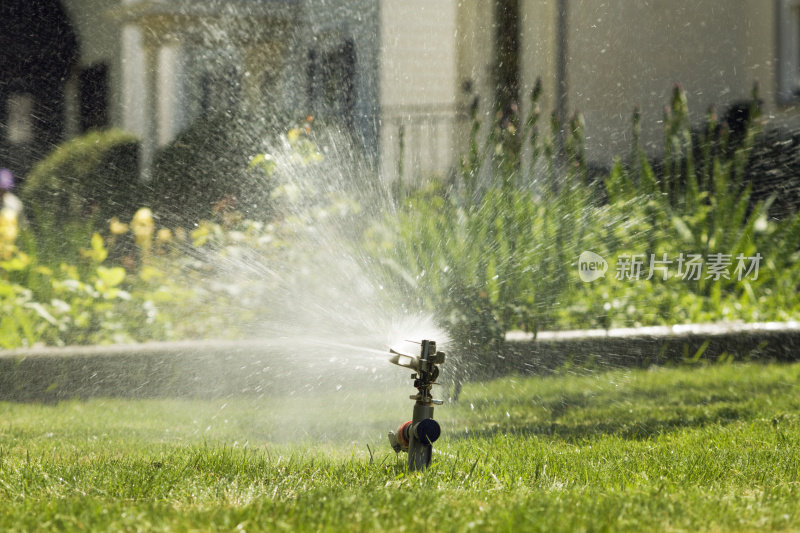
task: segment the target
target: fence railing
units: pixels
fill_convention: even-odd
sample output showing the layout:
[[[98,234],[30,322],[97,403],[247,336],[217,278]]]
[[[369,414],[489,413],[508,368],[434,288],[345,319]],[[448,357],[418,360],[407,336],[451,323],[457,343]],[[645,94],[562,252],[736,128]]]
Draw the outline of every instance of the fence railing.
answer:
[[[408,184],[418,184],[432,176],[447,176],[458,162],[458,158],[466,138],[465,126],[468,118],[466,111],[455,105],[417,105],[390,107],[383,110],[381,129],[381,160],[384,178],[390,181],[399,179]]]

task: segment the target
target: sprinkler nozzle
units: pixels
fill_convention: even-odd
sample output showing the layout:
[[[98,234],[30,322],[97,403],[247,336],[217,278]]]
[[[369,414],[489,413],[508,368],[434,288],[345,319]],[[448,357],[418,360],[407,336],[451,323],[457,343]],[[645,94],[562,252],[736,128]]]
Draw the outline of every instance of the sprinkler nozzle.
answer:
[[[433,418],[427,418],[412,426],[412,429],[417,439],[422,443],[432,444],[434,442],[440,437],[441,431],[440,425]]]
[[[415,401],[412,420],[401,425],[396,432],[389,432],[388,436],[391,446],[396,453],[407,451],[409,455],[409,469],[414,470],[421,470],[430,465],[432,453],[432,444],[440,437],[441,427],[433,418],[434,405],[440,405],[443,401],[433,399],[431,389],[439,375],[439,366],[445,362],[445,353],[436,350],[436,342],[423,339],[419,356],[401,353],[393,349],[389,352],[394,355],[388,360],[392,363],[416,371],[411,376],[418,393],[409,397]]]
[[[396,432],[389,432],[388,436],[391,446],[396,453],[403,451],[408,452],[412,433],[420,443],[427,444],[431,444],[437,440],[441,434],[441,427],[433,418],[426,418],[415,424],[411,421],[407,421],[399,426]]]
[[[409,445],[409,435],[408,430],[412,424],[412,421],[407,421],[399,426],[396,432],[389,432],[389,436],[390,444],[396,453],[403,451],[408,451]]]

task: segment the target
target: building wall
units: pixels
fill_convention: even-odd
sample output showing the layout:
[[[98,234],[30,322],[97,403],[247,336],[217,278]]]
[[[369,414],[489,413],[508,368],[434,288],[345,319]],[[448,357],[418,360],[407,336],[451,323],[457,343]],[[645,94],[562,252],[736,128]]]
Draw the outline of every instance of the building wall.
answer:
[[[754,79],[745,54],[748,28],[745,18],[745,1],[727,1],[723,6],[717,0],[650,0],[646,2],[599,2],[588,0],[571,1],[569,14],[568,99],[571,108],[582,112],[586,118],[587,149],[590,159],[608,159],[607,154],[626,154],[630,147],[631,117],[633,106],[640,105],[642,113],[643,142],[651,152],[661,147],[662,134],[658,125],[673,85],[678,82],[686,91],[692,116],[700,118],[711,104],[723,108],[733,101],[747,99]]]
[[[458,72],[458,4],[456,0],[406,0],[402,2],[387,0],[381,2],[380,17],[380,147],[382,171],[385,179],[391,181],[399,177],[410,183],[435,175],[445,175],[454,164],[454,136],[456,124],[459,85]]]
[[[79,66],[86,68],[103,62],[108,66],[109,78],[109,118],[111,124],[120,124],[122,117],[122,107],[120,99],[115,96],[120,94],[122,81],[120,56],[121,42],[120,36],[121,26],[119,20],[114,17],[113,10],[120,4],[120,0],[61,0],[73,26],[78,36],[80,51]]]
[[[782,101],[779,97],[780,90],[778,81],[781,50],[778,25],[785,13],[778,10],[782,3],[791,3],[791,0],[776,0],[772,1],[754,0],[746,0],[743,8],[746,31],[743,61],[752,78],[760,82],[760,97],[764,102],[765,116],[775,125],[800,129],[800,107],[797,101],[789,103]]]
[[[521,93],[523,118],[530,112],[528,101],[529,96],[537,79],[541,79],[543,87],[543,93],[540,102],[545,127],[548,118],[555,108],[555,100],[558,94],[556,82],[557,32],[556,24],[557,20],[557,0],[522,0],[520,6],[522,22],[521,26],[521,50],[522,56],[521,65],[522,89]]]
[[[495,0],[460,0],[457,5],[457,25],[456,36],[457,58],[457,78],[456,95],[458,118],[456,122],[456,130],[454,152],[454,162],[467,149],[470,132],[469,111],[474,99],[478,97],[479,117],[485,129],[492,123],[494,112],[494,85],[492,61],[495,40],[494,9]]]
[[[778,32],[776,7],[782,0],[650,0],[638,2],[602,2],[595,0],[567,0],[566,97],[569,112],[580,111],[586,120],[587,152],[589,159],[602,164],[609,164],[614,155],[630,153],[631,121],[634,105],[642,110],[642,140],[650,154],[663,150],[661,120],[673,86],[677,83],[686,91],[691,114],[695,122],[700,122],[707,108],[713,105],[721,114],[732,102],[749,99],[754,83],[758,82],[766,116],[775,125],[800,126],[800,115],[796,105],[781,104],[777,97]],[[557,89],[555,85],[557,57],[563,51],[555,40],[559,0],[523,0],[523,78],[528,89],[537,75],[545,80],[545,111],[552,111]]]
[[[791,120],[795,110],[789,107],[780,108],[777,104],[778,85],[777,80],[777,46],[778,42],[777,31],[777,24],[776,1],[752,0],[745,0],[742,10],[744,23],[745,42],[741,49],[743,55],[742,60],[747,69],[749,78],[758,81],[760,88],[760,96],[764,102],[765,114],[774,119],[778,119],[780,115]]]
[[[721,112],[731,103],[749,98],[753,83],[759,81],[767,115],[788,123],[796,119],[794,108],[775,104],[775,2],[760,0],[649,0],[645,2],[601,2],[597,0],[520,0],[521,32],[521,114],[529,114],[528,96],[537,78],[543,81],[541,129],[547,129],[559,95],[557,68],[560,53],[566,53],[565,99],[568,113],[581,112],[586,120],[587,154],[589,160],[607,166],[615,155],[628,155],[631,141],[631,118],[635,105],[642,110],[643,144],[653,154],[663,149],[661,123],[664,109],[676,82],[686,90],[692,115],[698,123],[712,104]],[[492,69],[495,34],[493,0],[452,2],[385,2],[382,6],[381,98],[383,122],[394,125],[383,130],[384,171],[389,177],[398,174],[399,124],[405,112],[403,171],[407,178],[437,172],[437,165],[431,164],[433,147],[418,133],[413,133],[411,105],[453,106],[454,130],[448,159],[453,165],[465,148],[469,128],[463,117],[472,97],[464,92],[464,82],[469,81],[472,94],[481,96],[481,117],[485,125],[492,123],[494,91]],[[559,7],[566,4],[566,51],[558,41]],[[451,55],[455,55],[455,72],[451,71]],[[455,10],[454,26],[449,22]]]
[[[556,107],[558,58],[563,49],[558,42],[558,9],[567,4],[566,97],[568,110],[581,112],[586,120],[587,149],[590,160],[609,165],[614,154],[626,155],[630,149],[631,115],[635,104],[642,108],[643,140],[652,154],[662,149],[661,117],[674,82],[686,89],[692,115],[698,123],[709,104],[721,111],[732,102],[748,98],[753,82],[759,81],[766,116],[778,124],[800,126],[798,107],[778,101],[777,6],[785,0],[655,0],[604,2],[594,0],[520,0],[522,115],[528,115],[528,93],[539,76],[544,84],[542,129],[547,127],[547,117]],[[473,96],[481,96],[481,120],[490,125],[493,113],[494,0],[369,0],[335,1],[297,0],[298,17],[290,45],[273,44],[244,52],[244,70],[264,74],[267,69],[280,71],[273,84],[251,79],[245,90],[249,102],[274,97],[277,106],[299,114],[307,111],[305,83],[309,48],[330,46],[351,37],[356,45],[356,132],[377,157],[387,180],[396,179],[401,171],[406,182],[448,173],[466,147],[469,126],[466,115]],[[146,68],[138,30],[123,27],[119,18],[109,15],[131,0],[62,0],[79,35],[82,67],[102,62],[110,65],[110,121],[146,136],[149,130],[140,118],[147,106]],[[165,143],[198,112],[191,102],[193,95],[179,84],[170,93],[185,99],[185,111],[170,114],[171,99],[162,100],[158,143]],[[161,85],[180,82],[177,66],[173,78],[162,73]],[[165,69],[171,58],[169,50],[162,59]]]
[[[721,114],[730,103],[749,99],[754,83],[758,82],[765,116],[775,125],[800,126],[800,114],[797,103],[787,104],[778,100],[778,5],[785,0],[654,0],[631,2],[601,2],[597,0],[567,0],[566,99],[569,113],[580,111],[586,120],[587,156],[594,162],[609,164],[614,156],[629,154],[631,139],[631,121],[634,105],[642,110],[642,140],[651,154],[663,150],[661,120],[673,86],[677,83],[686,91],[692,117],[697,124],[701,121],[708,107],[713,105]],[[522,0],[522,74],[524,85],[523,100],[539,75],[544,81],[543,112],[549,114],[555,107],[557,57],[564,51],[557,41],[558,0]]]

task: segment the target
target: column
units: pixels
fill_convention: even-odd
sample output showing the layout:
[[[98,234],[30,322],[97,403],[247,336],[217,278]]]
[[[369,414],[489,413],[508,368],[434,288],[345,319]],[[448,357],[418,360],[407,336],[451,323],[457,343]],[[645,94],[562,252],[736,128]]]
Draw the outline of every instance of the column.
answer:
[[[186,116],[184,90],[182,52],[178,43],[171,43],[161,47],[158,51],[158,57],[157,82],[155,98],[157,102],[156,118],[157,126],[157,143],[159,147],[167,144],[172,141],[175,137],[186,125]]]

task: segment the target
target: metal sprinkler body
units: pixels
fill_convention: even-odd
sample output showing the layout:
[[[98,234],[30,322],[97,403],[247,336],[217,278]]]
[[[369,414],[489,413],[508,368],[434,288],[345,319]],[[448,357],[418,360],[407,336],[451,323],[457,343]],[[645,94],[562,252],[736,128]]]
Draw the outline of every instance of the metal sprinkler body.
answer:
[[[390,359],[392,363],[416,371],[411,376],[418,391],[416,395],[411,395],[410,399],[415,400],[412,416],[412,420],[401,425],[396,432],[389,432],[389,440],[394,452],[407,451],[409,456],[409,469],[413,471],[423,470],[430,465],[432,457],[432,444],[439,438],[441,431],[439,424],[433,419],[434,405],[441,405],[444,401],[433,399],[431,390],[439,375],[439,365],[445,362],[445,354],[436,350],[436,341],[422,340],[420,356],[409,355],[390,350],[393,355]]]

